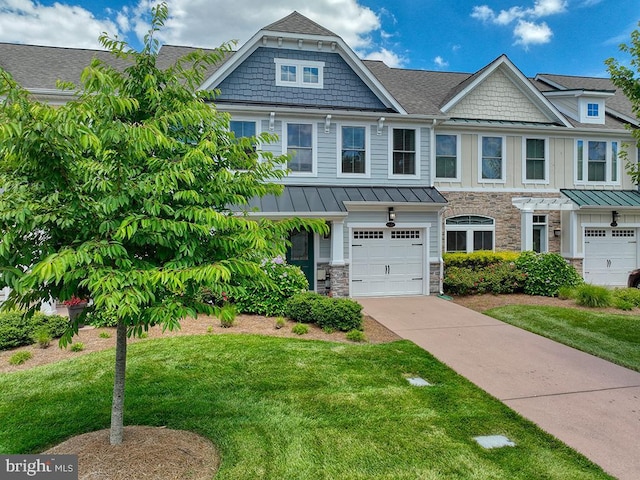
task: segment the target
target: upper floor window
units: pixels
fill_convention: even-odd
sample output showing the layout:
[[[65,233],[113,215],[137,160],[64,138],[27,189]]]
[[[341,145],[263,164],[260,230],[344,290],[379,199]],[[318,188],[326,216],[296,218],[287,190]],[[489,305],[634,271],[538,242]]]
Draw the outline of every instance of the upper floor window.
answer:
[[[587,116],[590,117],[598,117],[599,115],[599,104],[595,103],[588,103],[587,106]]]
[[[275,58],[276,70],[276,86],[287,86],[307,88],[323,88],[324,70],[324,62],[307,61],[279,58]]]
[[[445,225],[446,235],[446,252],[471,252],[481,250],[494,250],[494,241],[495,223],[493,219],[488,217],[473,215],[462,215],[446,219]]]
[[[294,173],[315,173],[314,148],[313,124],[288,123],[286,126],[286,153],[290,156],[287,167]]]
[[[367,128],[364,126],[343,126],[338,130],[340,137],[338,143],[340,146],[339,159],[341,163],[339,172],[342,174],[368,174],[368,154],[367,149],[368,139]]]
[[[619,167],[618,156],[618,141],[592,140],[577,140],[576,147],[576,181],[581,182],[614,183],[618,183],[618,171]]]
[[[256,137],[256,122],[252,121],[245,121],[231,120],[229,130],[234,133],[235,138]]]
[[[459,180],[459,145],[458,136],[454,134],[436,134],[436,178],[447,180]]]
[[[418,157],[417,146],[418,142],[416,129],[392,128],[392,156],[391,175],[408,175],[417,176],[417,167]]]
[[[479,149],[481,153],[480,157],[479,176],[481,182],[505,182],[505,176],[504,141],[504,137],[496,136],[480,136],[479,139],[480,144]]]
[[[526,138],[524,144],[524,170],[525,174],[524,179],[524,183],[540,183],[547,180],[547,171],[548,167],[547,152],[547,143],[545,139],[537,138]]]

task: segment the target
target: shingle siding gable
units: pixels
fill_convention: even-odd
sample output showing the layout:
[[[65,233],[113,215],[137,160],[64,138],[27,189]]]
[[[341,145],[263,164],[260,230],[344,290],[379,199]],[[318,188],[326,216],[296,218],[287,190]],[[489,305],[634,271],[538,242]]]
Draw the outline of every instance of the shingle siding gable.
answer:
[[[323,52],[300,51],[261,47],[254,52],[216,87],[222,92],[216,99],[216,103],[239,102],[253,104],[262,104],[285,105],[358,110],[387,111],[386,107],[339,55]],[[324,62],[324,88],[318,89],[276,86],[275,82],[276,74],[275,58],[282,58],[305,61]]]
[[[527,96],[498,68],[471,92],[457,103],[448,113],[452,118],[461,118],[495,120],[549,123],[549,118],[542,114],[537,106],[533,104]]]

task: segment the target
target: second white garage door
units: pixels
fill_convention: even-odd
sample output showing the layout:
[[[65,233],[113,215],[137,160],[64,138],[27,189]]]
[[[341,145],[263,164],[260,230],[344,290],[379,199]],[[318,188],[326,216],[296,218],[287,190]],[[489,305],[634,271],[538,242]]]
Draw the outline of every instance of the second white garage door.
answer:
[[[427,263],[426,252],[426,235],[424,229],[405,229],[382,228],[378,229],[354,229],[351,234],[351,296],[413,295],[422,294],[428,291],[426,268]]]
[[[637,260],[637,229],[586,228],[585,233],[584,277],[586,282],[598,285],[613,286],[626,286],[629,273],[636,268]]]

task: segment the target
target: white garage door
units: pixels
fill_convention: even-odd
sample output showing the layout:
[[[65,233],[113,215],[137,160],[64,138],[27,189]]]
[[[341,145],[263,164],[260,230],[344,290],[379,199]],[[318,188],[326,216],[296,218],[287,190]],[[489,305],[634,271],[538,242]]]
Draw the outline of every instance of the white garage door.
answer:
[[[596,285],[617,286],[626,286],[628,274],[637,267],[637,229],[586,228],[585,233],[585,252],[584,267],[585,281]]]
[[[396,229],[382,228],[380,229],[356,229],[352,231],[351,244],[351,296],[411,295],[422,294],[426,291],[425,285],[428,275],[425,274],[426,256],[426,246],[425,229]]]

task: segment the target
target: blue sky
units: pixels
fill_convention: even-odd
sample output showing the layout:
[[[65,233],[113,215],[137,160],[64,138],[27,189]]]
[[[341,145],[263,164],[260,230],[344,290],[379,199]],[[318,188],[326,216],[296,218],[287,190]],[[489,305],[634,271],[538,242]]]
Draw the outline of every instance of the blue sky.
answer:
[[[393,67],[464,72],[475,72],[504,52],[528,77],[540,73],[593,76],[607,76],[603,61],[612,56],[628,65],[628,58],[619,51],[618,44],[629,41],[631,31],[637,28],[640,20],[640,0],[313,0],[236,0],[232,2],[215,0],[168,0],[171,17],[162,33],[161,40],[169,44],[214,47],[233,38],[242,44],[261,28],[296,10],[338,34],[363,58],[381,59]],[[137,49],[148,26],[148,12],[155,1],[149,0],[0,0],[0,41],[71,47],[98,48],[97,37],[103,31],[124,38]]]

